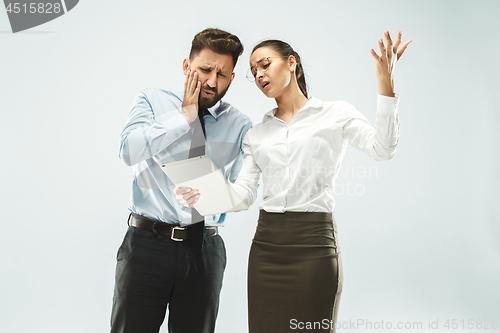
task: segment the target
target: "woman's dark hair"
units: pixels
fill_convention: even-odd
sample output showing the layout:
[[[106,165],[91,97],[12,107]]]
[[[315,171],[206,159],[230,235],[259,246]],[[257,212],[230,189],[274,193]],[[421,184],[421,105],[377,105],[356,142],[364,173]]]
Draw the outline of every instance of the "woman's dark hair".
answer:
[[[308,98],[306,81],[305,80],[305,76],[300,57],[297,52],[295,52],[291,46],[287,43],[280,40],[266,40],[257,44],[252,50],[252,54],[258,49],[262,47],[269,47],[279,53],[284,57],[288,57],[292,55],[295,57],[297,64],[295,71],[296,76],[299,87],[302,93]]]
[[[218,54],[228,54],[232,56],[233,60],[233,69],[236,64],[239,56],[243,53],[243,46],[237,36],[223,30],[215,28],[207,28],[194,36],[189,57],[191,61],[205,48],[207,48]]]

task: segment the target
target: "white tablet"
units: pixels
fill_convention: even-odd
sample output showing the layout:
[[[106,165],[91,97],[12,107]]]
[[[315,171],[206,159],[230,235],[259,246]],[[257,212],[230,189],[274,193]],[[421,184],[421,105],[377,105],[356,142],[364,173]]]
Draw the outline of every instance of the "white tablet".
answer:
[[[243,202],[229,184],[222,173],[207,155],[205,155],[180,161],[169,163],[161,166],[162,170],[177,187],[188,187],[198,190],[201,195],[199,199],[194,206],[199,213],[204,216],[244,210],[248,209],[248,205]]]

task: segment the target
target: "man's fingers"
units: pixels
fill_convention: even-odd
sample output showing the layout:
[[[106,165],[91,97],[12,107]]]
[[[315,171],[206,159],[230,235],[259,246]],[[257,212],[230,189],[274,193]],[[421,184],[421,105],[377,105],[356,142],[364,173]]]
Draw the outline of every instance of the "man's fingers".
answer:
[[[200,194],[198,193],[192,196],[191,196],[183,201],[184,206],[188,207],[192,207],[198,200],[200,196]]]
[[[191,90],[193,93],[196,89],[198,82],[198,73],[196,72],[193,73],[192,82],[192,86]]]
[[[191,71],[190,75],[189,76],[188,91],[191,95],[196,87],[197,81],[197,74],[195,71]]]
[[[178,196],[181,197],[180,201],[188,201],[194,197],[195,197],[199,194],[197,190],[193,190],[189,192],[185,192],[184,194]]]
[[[405,42],[404,42],[401,46],[397,53],[397,59],[399,60],[403,54],[407,47],[412,41],[413,40],[409,40]]]
[[[197,81],[196,87],[194,92],[194,96],[197,97],[199,96],[201,87],[201,81]]]
[[[188,187],[177,187],[177,185],[174,189],[174,193],[177,195],[184,195],[186,193],[190,192],[192,189]]]
[[[396,40],[393,46],[393,52],[396,53],[397,53],[399,47],[401,43],[402,34],[402,30],[400,30],[397,35]]]
[[[184,85],[184,91],[187,92],[188,85],[189,79],[190,70],[188,70],[186,74],[186,77]]]
[[[189,70],[186,75],[186,81],[185,94],[186,94],[190,93],[192,88],[191,89],[192,83],[193,71],[191,70]]]
[[[192,75],[193,72],[190,70],[189,70],[186,75],[185,88],[185,94],[187,95],[190,91],[191,87]]]
[[[191,188],[185,187],[180,187],[182,188],[175,187],[174,190],[175,195],[176,193],[176,198],[180,203],[186,207],[191,207],[197,202],[200,195],[197,190],[192,190]]]

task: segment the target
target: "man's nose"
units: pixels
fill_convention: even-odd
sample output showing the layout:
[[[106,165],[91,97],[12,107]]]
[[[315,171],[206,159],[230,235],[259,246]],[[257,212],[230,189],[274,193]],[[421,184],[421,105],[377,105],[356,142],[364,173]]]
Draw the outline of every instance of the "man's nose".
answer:
[[[217,75],[216,71],[215,73],[210,73],[208,80],[206,82],[209,87],[214,88],[216,87]]]

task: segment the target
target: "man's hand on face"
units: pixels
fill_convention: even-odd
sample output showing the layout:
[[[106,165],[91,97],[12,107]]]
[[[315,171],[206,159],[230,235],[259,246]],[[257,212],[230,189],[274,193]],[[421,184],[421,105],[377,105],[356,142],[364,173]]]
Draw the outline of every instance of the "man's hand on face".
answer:
[[[181,113],[185,118],[189,125],[197,118],[198,114],[198,103],[201,86],[201,82],[198,79],[198,74],[193,70],[189,70],[186,75],[185,88],[185,93],[184,98],[182,104],[182,111]]]

